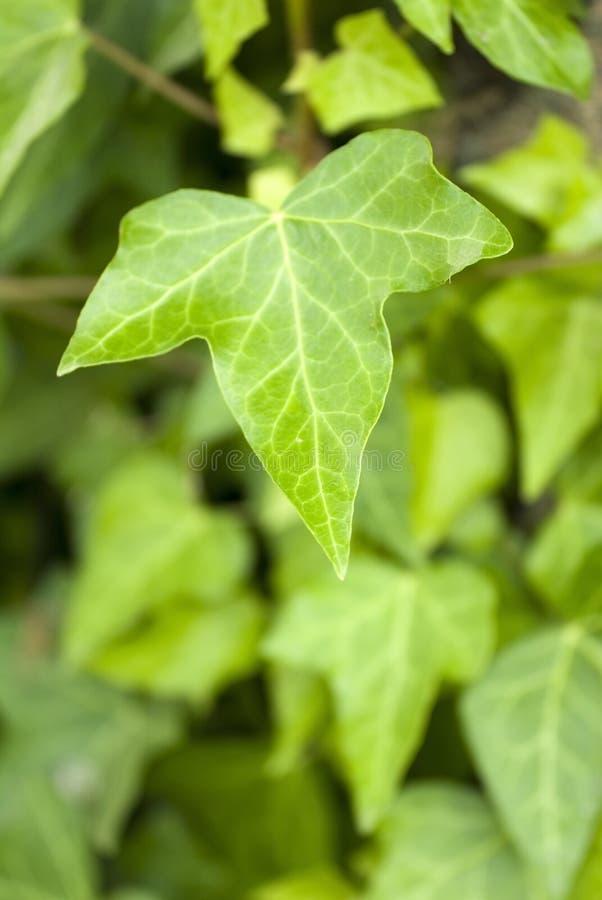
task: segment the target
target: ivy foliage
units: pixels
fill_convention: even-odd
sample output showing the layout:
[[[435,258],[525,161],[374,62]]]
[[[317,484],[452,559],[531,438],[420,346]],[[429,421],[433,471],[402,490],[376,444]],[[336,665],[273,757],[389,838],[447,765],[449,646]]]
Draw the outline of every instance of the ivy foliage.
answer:
[[[389,2],[286,0],[23,0],[0,3],[0,745],[0,900],[598,900],[602,893],[602,301],[602,171],[592,83],[596,4],[557,0],[396,0]]]

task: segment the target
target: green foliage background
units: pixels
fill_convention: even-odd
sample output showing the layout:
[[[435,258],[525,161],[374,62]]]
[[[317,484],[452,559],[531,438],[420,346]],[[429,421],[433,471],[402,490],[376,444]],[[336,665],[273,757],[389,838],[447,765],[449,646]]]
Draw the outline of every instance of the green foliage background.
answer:
[[[602,108],[596,74],[602,41],[602,4],[556,0],[402,0],[370,6],[361,0],[110,0],[0,0],[0,900],[598,900],[602,895]],[[315,334],[299,358],[328,402],[328,429],[368,441],[354,510],[356,479],[319,485],[324,511],[346,523],[328,541],[313,487],[266,475],[240,428],[270,469],[263,429],[286,410],[295,426],[288,382],[278,378],[261,405],[245,404],[262,361],[271,375],[287,345],[281,321],[294,277],[236,369],[205,319],[190,332],[209,336],[224,401],[205,342],[176,340],[182,324],[171,306],[153,331],[152,301],[139,284],[174,290],[179,263],[218,255],[211,241],[251,210],[277,227],[282,253],[307,252],[326,277],[299,276],[300,314]],[[281,258],[265,236],[195,289],[220,312],[225,297],[259,307],[263,282]],[[324,323],[318,308],[340,315],[348,341],[326,367],[312,370]],[[336,222],[332,248],[315,229],[287,251],[281,203],[300,219]],[[376,317],[383,295],[394,361],[390,388],[386,354],[376,352],[350,310],[375,310],[366,330],[388,340]],[[92,365],[60,379],[55,375],[86,296],[93,292],[62,369]],[[432,169],[424,140],[397,130],[421,131],[433,142],[435,167],[481,202],[460,193]],[[111,344],[113,317],[128,315],[137,325]],[[156,198],[125,221],[120,256],[93,290],[116,250],[123,215]],[[372,210],[363,238],[349,243],[349,224]],[[361,384],[343,358],[348,349],[371,377]],[[386,227],[412,233],[408,243],[376,239]],[[209,215],[213,227],[182,238]],[[219,193],[170,195],[182,187]],[[125,365],[93,366],[143,356]]]

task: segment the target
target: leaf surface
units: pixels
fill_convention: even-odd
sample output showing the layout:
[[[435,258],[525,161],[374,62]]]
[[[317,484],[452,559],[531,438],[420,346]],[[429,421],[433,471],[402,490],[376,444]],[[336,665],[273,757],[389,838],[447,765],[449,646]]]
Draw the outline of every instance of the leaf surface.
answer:
[[[597,633],[590,632],[584,624],[573,623],[562,628],[550,629],[508,646],[499,656],[485,677],[468,691],[463,707],[464,719],[470,744],[480,771],[508,830],[526,860],[538,870],[552,898],[565,897],[593,837],[602,800],[602,729],[599,716],[602,700],[602,644]]]
[[[323,869],[291,876],[260,888],[252,893],[249,900],[353,900],[354,893],[349,885],[345,883],[339,874],[333,870]]]
[[[404,788],[384,823],[379,838],[380,850],[376,867],[365,900],[390,900],[398,897],[404,900],[486,900],[536,900],[528,891],[526,875],[521,861],[506,838],[487,803],[474,789],[445,782],[433,783],[427,781]]]
[[[470,567],[457,562],[442,563],[413,574],[375,560],[361,559],[352,566],[345,586],[331,578],[309,584],[290,597],[264,642],[267,657],[289,665],[316,671],[325,677],[332,693],[335,709],[335,739],[343,770],[352,790],[357,820],[365,831],[374,827],[386,811],[400,775],[405,771],[421,739],[431,707],[442,678],[464,683],[480,672],[492,650],[494,593],[487,579]]]
[[[330,793],[314,768],[305,765],[281,777],[268,774],[266,748],[261,741],[249,740],[206,740],[183,747],[157,764],[150,787],[151,796],[178,809],[196,834],[201,835],[226,870],[230,889],[215,895],[221,900],[248,896],[252,889],[296,871],[321,868],[330,864],[335,854],[334,812]],[[290,825],[295,822],[295,840],[291,840]]]
[[[531,277],[508,281],[487,296],[477,311],[478,322],[484,334],[500,352],[509,370],[513,403],[519,424],[522,491],[527,498],[535,498],[546,486],[560,465],[598,420],[602,398],[602,306],[594,288],[541,277]]]
[[[6,2],[0,6],[0,193],[29,146],[38,136],[60,117],[77,98],[83,88],[84,76],[83,56],[86,40],[78,22],[79,0],[20,0],[16,3]]]
[[[534,133],[524,144],[513,148],[491,160],[465,167],[461,174],[468,185],[486,192],[522,215],[533,220],[546,228],[551,228],[564,219],[569,211],[589,197],[595,185],[599,184],[599,175],[589,161],[590,152],[585,135],[570,123],[556,116],[546,115],[540,120]]]
[[[414,480],[414,489],[412,499],[412,517],[417,538],[422,545],[428,548],[444,537],[460,514],[481,496],[500,485],[508,471],[510,446],[506,424],[497,406],[485,393],[468,389],[451,391],[437,395],[424,392],[414,392],[409,399],[411,447],[410,465]]]
[[[436,44],[446,53],[451,53],[453,49],[453,43],[451,21],[452,4],[451,0],[395,0],[401,12],[410,24]]]
[[[380,413],[391,376],[390,339],[382,317],[382,303],[394,290],[415,291],[437,285],[480,258],[501,255],[512,246],[508,232],[493,215],[435,171],[428,141],[412,132],[386,131],[362,135],[328,157],[295,188],[279,212],[272,213],[250,201],[203,191],[179,191],[137,209],[124,219],[120,249],[88,301],[59,369],[63,374],[81,366],[156,355],[197,336],[209,340],[218,380],[227,402],[262,463],[292,502],[341,575],[347,563],[353,503],[359,480],[359,462],[369,434]]]
[[[587,43],[564,9],[546,0],[453,0],[454,15],[471,43],[498,68],[521,81],[574,94],[581,99],[587,98],[591,86],[593,67],[592,57]]]
[[[235,592],[247,569],[250,556],[247,537],[237,519],[226,513],[205,509],[195,502],[180,468],[162,455],[148,452],[135,455],[114,470],[98,494],[83,553],[82,562],[76,573],[64,635],[64,653],[69,662],[80,665],[87,663],[113,640],[126,636],[141,620],[180,600],[198,603],[216,603]],[[178,633],[175,620],[172,641]]]
[[[91,856],[73,812],[59,798],[46,779],[39,776],[16,779],[0,769],[0,900],[93,900],[96,877]]]
[[[354,123],[369,119],[392,117],[415,110],[439,106],[442,101],[436,85],[411,48],[392,30],[381,10],[372,10],[341,19],[336,25],[336,38],[341,49],[311,69],[308,79],[308,98],[326,133],[336,133]]]
[[[272,101],[232,68],[227,68],[216,81],[214,91],[216,104],[219,112],[223,148],[231,154],[254,158],[264,156],[273,148],[276,132],[284,120],[279,109]]]
[[[177,740],[180,728],[171,710],[141,703],[87,678],[76,678],[55,667],[41,665],[27,668],[20,657],[7,668],[3,661],[0,706],[4,729],[0,758],[0,770],[9,779],[23,778],[28,783],[42,775],[53,785],[59,798],[79,813],[80,830],[88,834],[97,848],[102,851],[114,850],[123,822],[138,792],[145,766],[151,758]]]
[[[596,555],[602,551],[602,505],[566,498],[546,522],[529,548],[526,560],[526,570],[532,583],[551,609],[569,616],[579,614],[588,597],[572,594],[575,581],[587,566],[588,560],[594,560]]]
[[[147,626],[108,644],[93,660],[91,667],[94,672],[119,684],[161,696],[183,697],[193,701],[209,701],[224,686],[252,671],[257,658],[257,648],[263,622],[261,607],[252,598],[238,598],[229,602],[206,608],[180,605],[172,606],[155,616]]]
[[[195,9],[201,23],[202,35],[206,56],[206,70],[209,78],[214,79],[219,76],[234,57],[244,41],[268,22],[268,14],[265,0],[194,0]]]

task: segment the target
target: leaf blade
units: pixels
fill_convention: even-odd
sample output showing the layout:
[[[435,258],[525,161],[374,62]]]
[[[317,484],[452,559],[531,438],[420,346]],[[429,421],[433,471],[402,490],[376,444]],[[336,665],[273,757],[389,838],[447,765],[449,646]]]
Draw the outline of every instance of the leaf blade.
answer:
[[[60,364],[60,375],[83,366],[155,355],[197,336],[209,341],[217,378],[225,398],[248,441],[275,482],[284,490],[342,577],[347,565],[353,504],[359,481],[361,454],[384,403],[392,368],[390,341],[381,310],[385,300],[395,290],[422,290],[442,282],[476,260],[505,253],[512,246],[509,234],[493,215],[441,176],[433,166],[431,148],[425,138],[412,132],[385,131],[362,135],[325,159],[293,190],[280,211],[271,213],[250,201],[203,191],[179,191],[132,211],[123,222],[120,248],[80,316],[77,329]]]

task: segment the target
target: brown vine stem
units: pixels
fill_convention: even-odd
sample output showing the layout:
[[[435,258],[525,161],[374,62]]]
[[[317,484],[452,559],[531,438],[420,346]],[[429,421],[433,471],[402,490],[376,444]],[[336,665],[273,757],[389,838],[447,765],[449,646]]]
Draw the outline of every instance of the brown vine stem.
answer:
[[[478,270],[478,274],[490,278],[509,278],[526,274],[536,273],[596,264],[602,264],[602,248],[580,253],[565,253],[536,255],[502,261],[490,264]]]
[[[36,277],[0,276],[0,307],[19,307],[40,304],[50,301],[81,301],[91,293],[96,283],[96,279],[88,276],[48,276]],[[599,264],[602,265],[602,247],[578,254],[562,253],[551,255],[536,255],[496,262],[481,266],[471,271],[476,275],[492,279],[509,278],[526,274]]]
[[[219,127],[219,115],[217,110],[208,100],[155,70],[121,46],[113,42],[99,33],[86,29],[86,33],[91,45],[95,50],[147,88],[160,95],[167,101],[208,125],[214,127]],[[290,136],[284,132],[277,134],[276,143],[280,150],[291,152],[292,147]]]
[[[295,116],[296,120],[294,145],[292,149],[297,157],[301,172],[304,173],[311,169],[327,152],[320,138],[315,119],[303,93],[298,95]],[[286,15],[291,53],[294,63],[299,59],[300,54],[312,48],[312,38],[310,8],[310,0],[286,0]]]
[[[167,100],[201,121],[212,126],[217,126],[219,120],[217,112],[209,101],[150,67],[128,51],[97,32],[87,29],[86,32],[91,45],[95,50],[131,76]]]
[[[15,306],[11,311],[26,319],[50,329],[69,335],[73,333],[77,318],[77,311],[52,303]],[[145,362],[150,365],[185,379],[194,379],[200,374],[202,367],[202,362],[196,354],[189,352],[182,348],[178,348],[167,354],[161,356],[149,357]]]
[[[64,276],[21,277],[1,276],[0,281],[0,304],[7,305],[26,303],[37,303],[41,301],[78,301],[88,296],[91,292],[96,282],[95,278],[84,276]]]

